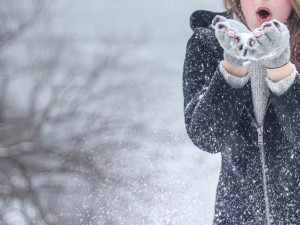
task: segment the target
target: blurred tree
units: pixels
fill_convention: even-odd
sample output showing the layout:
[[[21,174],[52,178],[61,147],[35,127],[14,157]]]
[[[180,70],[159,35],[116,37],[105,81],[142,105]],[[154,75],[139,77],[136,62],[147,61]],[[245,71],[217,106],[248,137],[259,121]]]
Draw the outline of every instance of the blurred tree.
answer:
[[[125,117],[121,117],[119,112],[115,109],[107,110],[111,103],[118,104],[121,98],[122,92],[115,91],[122,88],[122,84],[115,82],[113,74],[124,69],[132,69],[132,65],[122,64],[122,60],[129,50],[144,42],[144,38],[103,38],[93,46],[93,53],[89,55],[79,47],[72,37],[59,35],[51,30],[51,26],[44,20],[49,11],[47,1],[35,0],[18,1],[16,0],[8,1],[0,0],[0,118],[0,225],[30,224],[34,225],[55,224],[96,224],[95,197],[108,179],[112,179],[106,171],[107,167],[114,159],[111,150],[122,147],[137,148],[138,143],[127,140],[120,141],[117,137],[122,132],[119,128],[125,124],[133,129],[142,129]],[[104,201],[97,206],[109,207],[109,202]],[[118,183],[115,176],[114,184]],[[112,222],[108,219],[107,223]]]

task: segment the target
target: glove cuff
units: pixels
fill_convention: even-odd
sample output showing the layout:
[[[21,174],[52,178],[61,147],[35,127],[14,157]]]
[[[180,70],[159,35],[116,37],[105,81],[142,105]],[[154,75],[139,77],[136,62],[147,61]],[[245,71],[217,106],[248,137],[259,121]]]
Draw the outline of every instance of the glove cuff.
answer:
[[[271,59],[266,60],[262,60],[262,62],[265,66],[266,68],[273,69],[278,68],[284,65],[289,62],[290,58],[290,49],[288,46],[285,50],[279,57]]]
[[[251,61],[249,60],[242,59],[238,59],[229,54],[225,52],[224,53],[224,59],[228,61],[230,63],[236,66],[245,66],[251,63]]]

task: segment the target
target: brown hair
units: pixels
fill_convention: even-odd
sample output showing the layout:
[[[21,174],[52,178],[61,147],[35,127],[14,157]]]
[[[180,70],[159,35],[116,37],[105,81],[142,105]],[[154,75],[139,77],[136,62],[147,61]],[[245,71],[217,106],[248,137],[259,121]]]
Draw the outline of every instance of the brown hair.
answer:
[[[300,72],[300,1],[298,0],[291,0],[292,10],[291,14],[289,18],[290,23],[289,27],[290,35],[290,46],[291,52],[290,61],[296,65],[298,71]],[[246,24],[245,18],[242,12],[241,6],[240,4],[240,0],[222,0],[224,1],[224,5],[228,13],[234,13],[241,18],[244,22]]]

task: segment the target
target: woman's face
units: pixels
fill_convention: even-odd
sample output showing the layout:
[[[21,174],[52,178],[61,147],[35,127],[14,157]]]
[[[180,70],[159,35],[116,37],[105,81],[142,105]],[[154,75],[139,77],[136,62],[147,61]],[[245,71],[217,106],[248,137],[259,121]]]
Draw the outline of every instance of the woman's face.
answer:
[[[248,26],[252,31],[256,28],[260,27],[262,23],[269,21],[273,19],[276,19],[283,23],[285,23],[289,16],[291,12],[292,8],[290,1],[291,0],[240,0],[241,4],[241,7],[246,20],[246,22]]]

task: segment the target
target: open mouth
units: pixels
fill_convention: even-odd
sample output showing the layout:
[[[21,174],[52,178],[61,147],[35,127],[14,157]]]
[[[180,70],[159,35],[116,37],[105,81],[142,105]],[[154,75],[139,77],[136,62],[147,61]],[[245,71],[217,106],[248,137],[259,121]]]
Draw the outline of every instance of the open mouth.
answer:
[[[258,16],[259,14],[260,18],[264,19],[268,17],[270,14],[268,11],[264,10],[260,10],[259,12],[258,10]]]
[[[266,22],[270,20],[271,20],[271,15],[272,17],[271,13],[270,9],[269,9],[265,7],[261,7],[256,11],[257,19],[258,21],[264,23],[262,22]]]

